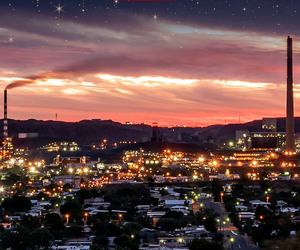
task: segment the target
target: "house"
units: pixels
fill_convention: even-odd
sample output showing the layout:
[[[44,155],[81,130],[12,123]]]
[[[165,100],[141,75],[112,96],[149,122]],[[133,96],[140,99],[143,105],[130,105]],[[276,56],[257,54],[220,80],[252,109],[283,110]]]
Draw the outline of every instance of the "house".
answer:
[[[251,212],[239,212],[238,215],[239,220],[241,221],[246,220],[250,220],[248,219],[254,220],[255,216],[255,213]]]
[[[299,210],[298,208],[288,207],[284,207],[286,208],[282,208],[281,207],[280,212],[285,213],[294,213]]]
[[[92,246],[93,242],[93,240],[88,238],[73,238],[68,240],[67,240],[66,244],[70,245],[71,246]]]
[[[188,207],[188,210],[192,210],[193,208],[192,200],[191,199],[187,199],[185,200],[165,200],[165,202],[164,203],[166,208],[170,208],[170,209],[175,206],[183,206]]]
[[[245,201],[245,200],[241,198],[237,198],[237,202],[238,201],[240,205],[243,205]]]
[[[137,208],[139,210],[149,210],[150,209],[150,205],[137,205],[136,209]]]
[[[248,207],[246,206],[240,205],[236,205],[235,207],[236,211],[244,212],[248,211]]]
[[[54,250],[86,250],[90,249],[90,246],[80,246],[68,245],[64,245],[62,246],[52,246],[51,249]]]
[[[281,210],[283,210],[281,209],[287,205],[287,203],[282,200],[278,200],[276,206],[277,207]]]
[[[190,213],[186,208],[188,207],[182,206],[174,206],[170,208],[172,212],[173,211],[181,212],[185,215],[191,214]]]
[[[147,211],[147,216],[152,217],[158,217],[159,218],[166,214],[166,211],[149,211],[148,213]]]
[[[258,206],[265,206],[265,207],[271,204],[270,202],[265,202],[258,200],[252,200],[254,201],[250,201],[251,207],[254,211]]]
[[[90,206],[97,209],[97,208],[102,207],[105,209],[106,209],[112,204],[109,202],[104,202],[104,199],[102,198],[95,198],[91,199],[85,199],[84,201],[84,205],[85,207]]]

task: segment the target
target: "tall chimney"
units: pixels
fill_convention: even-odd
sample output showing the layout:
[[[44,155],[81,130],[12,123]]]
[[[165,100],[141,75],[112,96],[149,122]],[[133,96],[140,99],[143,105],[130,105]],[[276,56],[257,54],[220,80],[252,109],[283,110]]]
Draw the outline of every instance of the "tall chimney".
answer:
[[[8,128],[7,113],[7,90],[4,90],[4,113],[3,128],[3,137],[6,138],[8,137]]]
[[[293,89],[293,68],[292,61],[293,57],[292,52],[292,40],[293,39],[288,36],[287,41],[287,107],[286,105],[287,110],[286,117],[286,141],[285,152],[295,152],[294,130],[294,120]]]

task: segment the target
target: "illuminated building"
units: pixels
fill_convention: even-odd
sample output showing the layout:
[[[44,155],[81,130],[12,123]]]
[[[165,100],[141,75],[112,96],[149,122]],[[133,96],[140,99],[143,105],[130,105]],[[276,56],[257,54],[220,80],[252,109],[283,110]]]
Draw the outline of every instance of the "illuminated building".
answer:
[[[262,123],[262,131],[265,132],[277,132],[277,125],[276,127],[277,120],[274,118],[263,118]]]
[[[244,150],[247,148],[247,138],[249,135],[249,131],[247,130],[237,130],[236,133],[236,145],[237,149]]]
[[[285,141],[285,133],[273,132],[251,132],[247,139],[247,149],[257,151],[273,151],[280,152],[284,149]]]
[[[2,143],[2,157],[3,159],[7,159],[10,158],[13,153],[13,149],[12,138],[8,137],[6,137]]]

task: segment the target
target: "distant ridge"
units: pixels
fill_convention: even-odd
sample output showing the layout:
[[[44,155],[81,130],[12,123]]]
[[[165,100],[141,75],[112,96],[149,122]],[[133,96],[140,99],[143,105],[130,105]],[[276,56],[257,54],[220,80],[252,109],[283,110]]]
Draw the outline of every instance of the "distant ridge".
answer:
[[[32,119],[26,120],[18,120],[8,119],[9,126],[8,130],[9,136],[12,136],[16,139],[19,133],[39,133],[39,138],[35,139],[44,143],[44,141],[75,141],[82,145],[100,144],[105,138],[109,143],[132,142],[144,142],[151,139],[152,133],[152,128],[148,125],[127,125],[109,120],[84,120],[77,122],[45,121]],[[262,124],[262,120],[256,120],[254,121],[241,124],[215,125],[204,127],[173,127],[175,128],[160,127],[159,129],[167,139],[170,142],[193,143],[200,145],[209,138],[213,139],[214,143],[221,143],[235,140],[235,130],[248,130],[251,132],[256,132],[261,131]],[[285,132],[285,118],[277,118],[277,124],[278,132]],[[298,116],[295,120],[295,132],[300,132],[300,119]],[[3,127],[3,118],[0,122],[0,126]]]

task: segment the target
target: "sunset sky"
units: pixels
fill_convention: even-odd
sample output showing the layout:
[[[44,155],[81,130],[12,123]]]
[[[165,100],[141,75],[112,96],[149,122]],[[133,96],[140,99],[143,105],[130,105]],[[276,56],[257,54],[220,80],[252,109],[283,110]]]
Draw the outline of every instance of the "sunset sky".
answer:
[[[176,125],[203,126],[228,123],[245,122],[266,117],[285,117],[286,51],[286,40],[288,35],[293,38],[294,60],[294,75],[295,115],[300,117],[300,1],[296,0],[240,0],[218,0],[137,1],[91,0],[0,0],[0,83],[3,90],[8,86],[8,117],[14,119],[31,119],[54,120],[56,112],[60,121],[79,121],[85,119],[110,119],[124,123],[128,121],[135,123],[145,122],[149,124],[156,121],[160,125]]]

